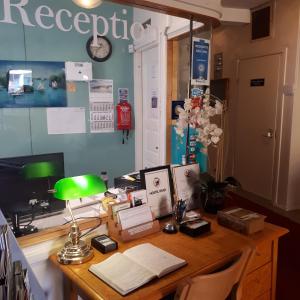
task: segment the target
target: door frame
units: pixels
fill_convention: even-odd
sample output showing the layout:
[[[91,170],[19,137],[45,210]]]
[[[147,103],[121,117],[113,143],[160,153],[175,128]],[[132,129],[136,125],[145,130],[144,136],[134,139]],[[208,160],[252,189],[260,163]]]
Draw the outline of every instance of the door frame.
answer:
[[[275,126],[274,130],[276,139],[275,138],[274,155],[273,175],[272,186],[272,194],[271,201],[274,206],[279,206],[278,202],[280,174],[279,170],[280,170],[283,164],[281,160],[282,160],[283,145],[282,141],[284,129],[283,124],[284,102],[284,98],[283,87],[286,83],[287,54],[288,49],[284,48],[283,50],[262,54],[262,55],[239,57],[236,62],[236,107],[233,112],[233,118],[235,126],[233,144],[234,142],[233,151],[233,166],[232,173],[234,174],[236,159],[236,140],[237,110],[239,95],[239,70],[240,62],[244,60],[248,60],[258,58],[274,55],[280,55],[279,72],[279,84],[277,88],[276,110],[275,121]]]
[[[135,49],[134,56],[134,99],[135,121],[135,170],[137,171],[143,169],[143,101],[140,99],[143,99],[142,70],[142,52],[150,49],[154,47],[158,47],[159,56],[158,60],[159,70],[159,86],[158,95],[160,103],[160,131],[159,135],[160,141],[159,140],[160,148],[160,165],[165,165],[166,161],[166,112],[167,78],[166,74],[167,66],[167,38],[163,32],[159,32],[156,40],[144,45],[139,45],[138,49]]]

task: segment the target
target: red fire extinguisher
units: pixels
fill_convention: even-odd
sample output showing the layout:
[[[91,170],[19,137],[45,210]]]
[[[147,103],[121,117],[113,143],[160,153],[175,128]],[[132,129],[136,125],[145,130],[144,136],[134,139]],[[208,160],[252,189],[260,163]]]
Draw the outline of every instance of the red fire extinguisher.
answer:
[[[118,105],[116,106],[117,114],[117,128],[118,130],[122,130],[123,132],[122,144],[126,143],[125,142],[125,137],[124,139],[125,132],[126,130],[126,140],[128,140],[129,134],[129,130],[131,130],[132,126],[132,110],[131,106],[128,101],[120,101]]]

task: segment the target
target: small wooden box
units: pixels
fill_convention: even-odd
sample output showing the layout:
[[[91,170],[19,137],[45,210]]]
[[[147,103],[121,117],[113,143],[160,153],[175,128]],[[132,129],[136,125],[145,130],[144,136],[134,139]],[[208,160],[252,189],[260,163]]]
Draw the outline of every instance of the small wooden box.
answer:
[[[236,208],[225,209],[225,210],[218,211],[217,217],[219,224],[229,228],[240,233],[248,235],[255,233],[264,229],[264,221],[266,216],[241,208],[234,207]]]

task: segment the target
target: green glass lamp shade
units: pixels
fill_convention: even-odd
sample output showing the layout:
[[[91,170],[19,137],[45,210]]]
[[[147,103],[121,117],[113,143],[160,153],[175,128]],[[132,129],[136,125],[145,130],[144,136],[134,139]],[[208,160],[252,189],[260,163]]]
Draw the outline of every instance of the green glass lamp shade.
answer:
[[[60,200],[73,200],[94,195],[105,192],[107,189],[105,184],[103,180],[99,177],[95,175],[84,175],[80,176],[65,178],[57,181],[54,187],[55,192],[54,197]]]
[[[51,162],[37,162],[33,163],[29,163],[22,167],[22,174],[25,179],[31,179],[44,178],[54,176],[58,176],[59,172],[58,167],[55,163]]]

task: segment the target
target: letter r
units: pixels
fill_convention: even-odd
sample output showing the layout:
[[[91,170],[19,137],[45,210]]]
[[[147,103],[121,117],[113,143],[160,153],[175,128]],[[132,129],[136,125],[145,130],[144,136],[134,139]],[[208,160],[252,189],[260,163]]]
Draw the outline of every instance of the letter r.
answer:
[[[35,27],[30,21],[26,12],[24,8],[23,7],[27,5],[29,0],[20,0],[20,2],[18,3],[13,4],[12,5],[11,0],[3,0],[4,12],[4,17],[0,22],[14,24],[16,24],[16,22],[12,20],[12,17],[11,8],[14,7],[18,9],[22,19],[23,24],[26,26],[30,26]]]

